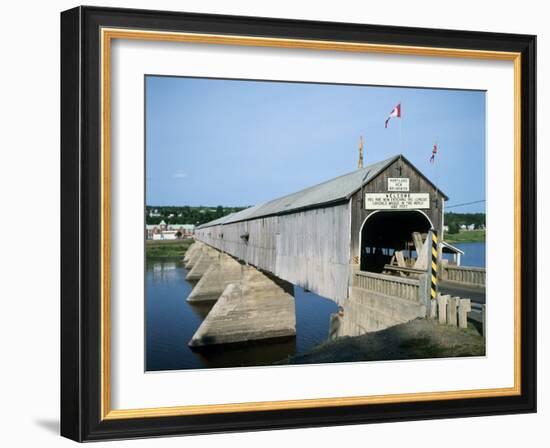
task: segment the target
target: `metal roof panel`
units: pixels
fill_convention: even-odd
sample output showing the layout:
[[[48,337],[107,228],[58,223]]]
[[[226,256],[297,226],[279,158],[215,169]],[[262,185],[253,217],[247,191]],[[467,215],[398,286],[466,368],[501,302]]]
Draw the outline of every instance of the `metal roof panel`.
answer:
[[[390,158],[332,179],[308,188],[299,191],[243,210],[201,225],[199,228],[210,227],[215,225],[231,223],[286,213],[346,199],[363,184],[367,183],[387,166],[401,156],[397,155]]]

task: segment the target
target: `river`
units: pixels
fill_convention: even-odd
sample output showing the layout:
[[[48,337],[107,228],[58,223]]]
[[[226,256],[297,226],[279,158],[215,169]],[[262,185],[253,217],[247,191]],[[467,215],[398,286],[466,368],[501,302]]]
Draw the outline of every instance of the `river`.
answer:
[[[188,303],[186,299],[193,287],[185,278],[188,272],[180,261],[148,260],[146,264],[146,371],[268,365],[285,359],[289,356],[306,352],[328,338],[330,314],[337,312],[337,305],[332,301],[295,286],[294,291],[296,311],[296,337],[278,342],[259,342],[243,344],[230,347],[224,346],[199,352],[195,352],[188,348],[187,344],[215,302],[198,305]]]
[[[486,267],[486,246],[485,242],[473,242],[469,243],[455,243],[452,245],[465,252],[461,259],[461,265],[464,266],[482,267]],[[444,254],[444,258],[448,259],[452,259],[452,256],[449,254]]]

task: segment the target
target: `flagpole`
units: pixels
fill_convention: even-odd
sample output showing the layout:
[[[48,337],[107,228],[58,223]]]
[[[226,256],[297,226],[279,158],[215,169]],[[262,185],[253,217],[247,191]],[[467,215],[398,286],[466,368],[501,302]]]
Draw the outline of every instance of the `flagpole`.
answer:
[[[439,191],[439,167],[437,166],[439,161],[434,159],[435,171],[435,185],[437,189],[438,193]],[[435,145],[437,149],[437,153],[436,155],[438,159],[439,159],[441,155],[440,153],[439,144],[439,139],[437,135],[435,138]],[[437,194],[438,198],[441,195]],[[437,204],[438,206],[441,204]]]
[[[400,147],[401,145],[400,152],[403,153],[404,151],[403,132],[403,123],[404,117],[402,111],[402,103],[400,99],[399,103],[400,111]]]

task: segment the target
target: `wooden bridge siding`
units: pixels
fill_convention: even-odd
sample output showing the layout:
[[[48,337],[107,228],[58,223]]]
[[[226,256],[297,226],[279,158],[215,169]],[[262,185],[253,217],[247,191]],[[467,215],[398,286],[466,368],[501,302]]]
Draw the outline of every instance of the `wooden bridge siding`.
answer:
[[[443,198],[432,185],[425,180],[411,165],[400,159],[397,159],[361,190],[357,192],[352,196],[351,207],[352,218],[351,223],[351,257],[359,256],[360,251],[359,247],[361,226],[365,219],[376,210],[365,210],[361,203],[365,193],[381,193],[388,192],[387,187],[389,177],[398,177],[409,178],[410,193],[430,193],[430,202],[437,196],[439,200],[439,208],[435,208],[432,201],[430,209],[422,210],[429,218],[437,230],[439,235],[442,235],[442,217],[443,211],[442,206]],[[402,167],[401,176],[397,169],[400,165]]]
[[[347,297],[348,291],[350,271],[349,262],[350,257],[349,248],[349,212],[348,203],[340,205],[280,216],[279,228],[280,232],[277,243],[277,254],[275,270],[276,275],[286,280],[340,303]]]
[[[263,270],[270,272],[282,279],[340,303],[347,297],[350,273],[349,232],[350,227],[348,202],[339,205],[272,217],[260,218],[248,221],[198,229],[195,235],[199,240]],[[249,236],[248,243],[241,236],[247,232]]]
[[[275,264],[275,236],[278,228],[277,217],[271,217],[269,218],[261,218],[256,220],[236,223],[221,226],[221,225],[200,229],[196,232],[198,239],[216,248],[233,256],[238,259],[265,270],[270,270],[269,268]],[[246,234],[250,235],[248,243],[241,236]]]

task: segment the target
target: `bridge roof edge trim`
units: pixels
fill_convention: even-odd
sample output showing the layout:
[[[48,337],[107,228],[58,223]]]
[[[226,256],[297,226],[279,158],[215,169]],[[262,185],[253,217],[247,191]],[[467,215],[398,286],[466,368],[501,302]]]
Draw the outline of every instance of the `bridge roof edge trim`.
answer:
[[[446,201],[450,198],[429,179],[413,164],[402,154],[397,155],[392,157],[390,162],[383,168],[371,177],[368,178],[363,184],[363,186],[375,179],[377,175],[381,173],[384,169],[394,161],[398,159],[402,159],[422,178],[438,192],[444,199]],[[348,199],[352,196],[358,191],[360,190],[361,186],[359,186],[356,190],[349,194]],[[385,160],[389,161],[390,159]]]

